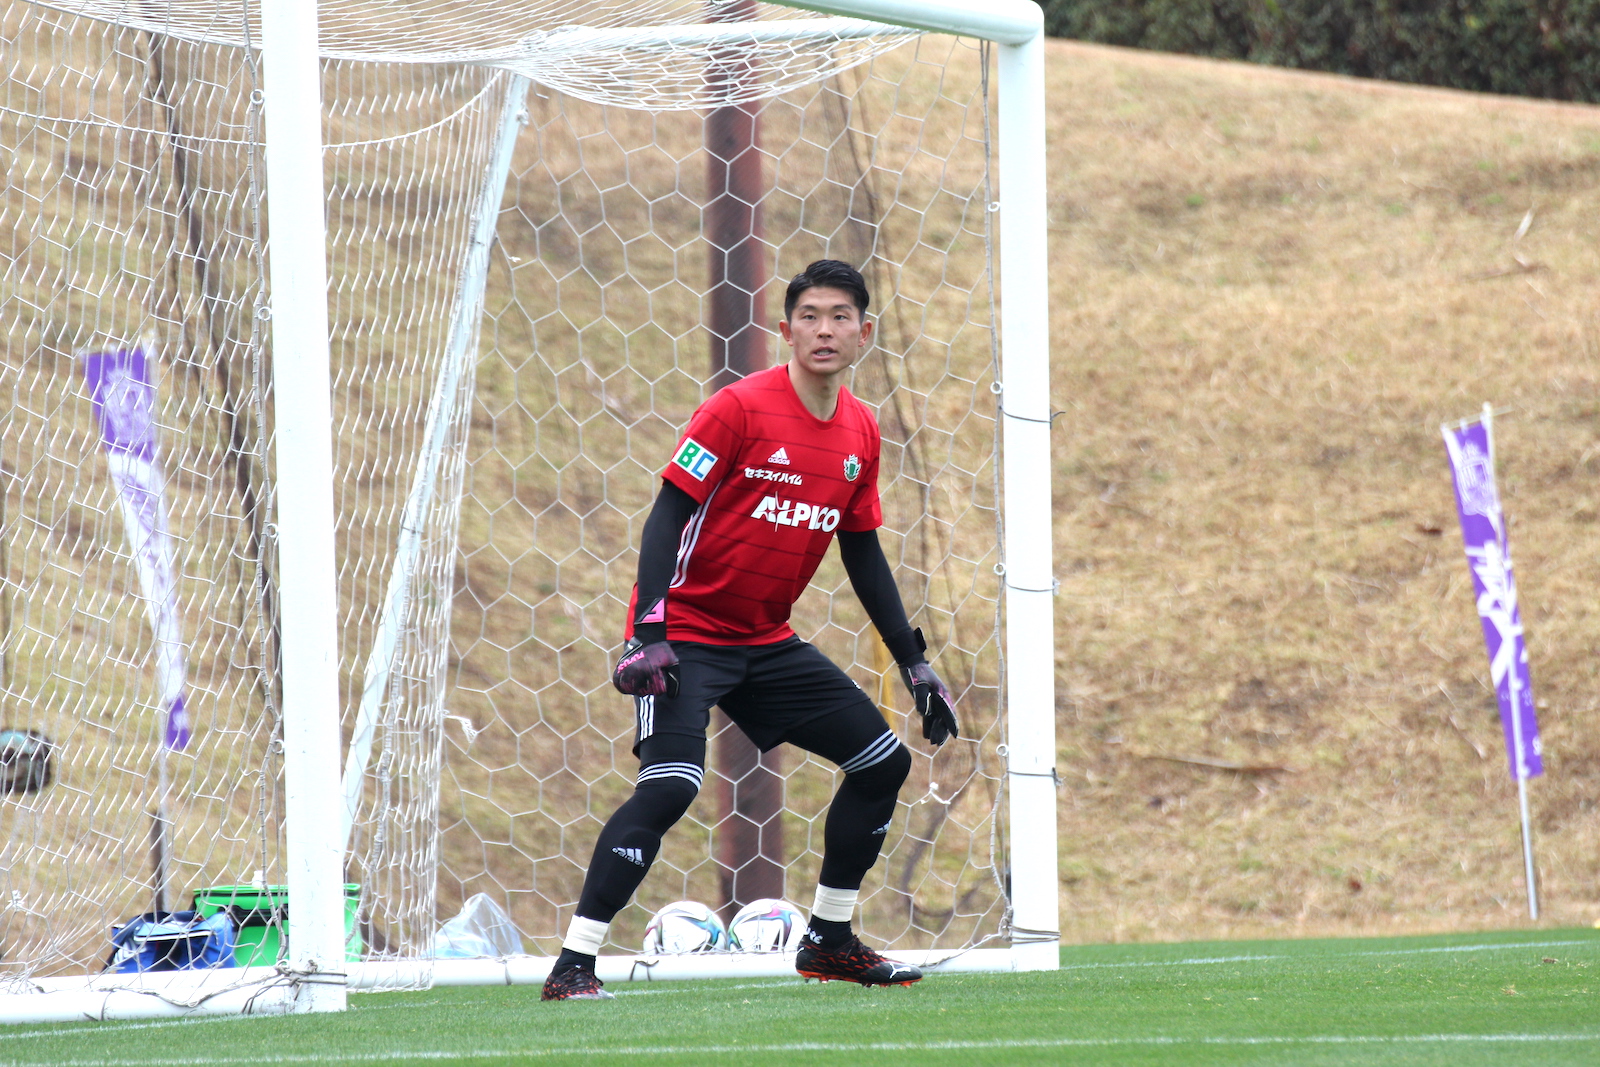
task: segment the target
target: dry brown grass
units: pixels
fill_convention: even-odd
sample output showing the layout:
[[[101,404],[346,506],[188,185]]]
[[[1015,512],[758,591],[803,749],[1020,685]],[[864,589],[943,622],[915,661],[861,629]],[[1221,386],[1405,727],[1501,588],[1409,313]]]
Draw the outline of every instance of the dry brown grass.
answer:
[[[1600,911],[1591,727],[1594,627],[1587,605],[1600,452],[1593,305],[1600,112],[1056,43],[1051,51],[1056,404],[1069,412],[1056,441],[1064,931],[1070,941],[1503,926],[1522,914],[1515,815],[1436,426],[1490,401],[1516,410],[1498,428],[1550,774],[1533,784],[1548,923],[1588,922]],[[451,732],[445,755],[440,913],[479,888],[500,892],[540,947],[551,948],[599,822],[629,786],[629,709],[604,684],[655,468],[702,391],[698,128],[632,116],[578,137],[542,111],[548,130],[518,154],[517,226],[503,226],[486,335],[471,426],[448,707],[488,728],[469,753]],[[878,251],[888,303],[878,361],[857,375],[856,391],[884,405],[891,550],[909,601],[947,645],[940,667],[969,692],[965,723],[993,731],[988,437],[992,431],[980,233],[950,194],[980,179],[913,151],[910,119],[873,115],[882,216],[875,234],[857,216],[855,163],[822,153],[842,121],[817,100],[816,113],[770,114],[774,143],[812,135],[813,147],[791,149],[767,220],[780,274],[816,254]],[[340,435],[345,551],[367,553],[343,578],[345,692],[357,687],[409,468],[381,461],[421,418],[362,419],[424,395],[443,299],[400,301],[387,254],[438,294],[454,283],[449,262],[418,259],[409,230],[388,250],[362,223],[381,209],[458,221],[469,183],[436,182],[407,203],[363,180],[374,163],[355,150],[333,156],[335,245],[348,264],[336,302],[342,409],[356,416]],[[869,929],[933,931],[951,902],[976,929],[993,924],[986,856],[994,735],[982,749],[919,763],[897,846],[878,876],[919,896],[916,918],[876,904]],[[174,410],[215,412],[196,307],[123,308],[115,296],[18,316],[5,461],[12,472],[39,468],[48,433],[69,425],[78,470],[94,441],[83,404],[66,413],[72,345],[48,331],[97,315],[120,337],[149,318],[165,332]],[[245,781],[261,755],[216,727],[232,714],[260,729],[234,629],[195,627],[192,669],[219,776]],[[851,598],[802,600],[803,627],[869,683],[878,664]],[[235,881],[253,842],[211,835],[211,816],[182,813],[182,882]],[[715,898],[707,795],[650,890]],[[64,518],[51,548],[87,589],[124,587],[88,549],[121,537],[103,490],[89,535]],[[814,872],[813,821],[826,802],[827,774],[812,767],[790,779],[791,886],[803,895]],[[0,246],[41,262],[121,263],[85,238],[57,257],[16,203],[0,226]],[[925,795],[933,778],[974,782],[945,825],[937,862],[915,845],[935,827]],[[206,461],[173,459],[176,494],[193,478],[227,489],[229,471],[212,424]],[[144,863],[137,819],[103,830],[134,889]],[[207,780],[216,812],[250,826],[254,793]],[[49,722],[73,781],[102,749]],[[10,649],[7,687],[21,693],[55,677]],[[10,488],[12,507],[48,515],[55,482]],[[235,566],[225,584],[188,556],[184,572],[248,600],[250,576]],[[628,185],[585,186],[578,162],[629,167]],[[18,384],[42,351],[61,364],[34,397]],[[911,107],[947,72],[928,65],[901,95]],[[46,566],[14,540],[8,582]],[[1281,767],[1251,776],[1166,757]],[[976,136],[940,115],[928,137]],[[634,908],[618,929],[633,938],[646,911]],[[386,174],[428,163],[389,154]],[[179,535],[203,539],[176,506]],[[169,260],[172,234],[147,237]],[[843,590],[832,562],[818,584]],[[80,204],[41,212],[71,220]]]
[[[1595,710],[1596,475],[1600,468],[1595,289],[1600,266],[1600,111],[1053,42],[1049,60],[1054,389],[1067,424],[1054,443],[1057,522],[1063,933],[1068,941],[1372,933],[1510,925],[1526,921],[1514,783],[1509,778],[1438,427],[1489,402],[1515,410],[1495,424],[1548,768],[1531,786],[1545,924],[1586,924],[1600,916]],[[1253,776],[1163,760],[1166,755],[1282,768]]]

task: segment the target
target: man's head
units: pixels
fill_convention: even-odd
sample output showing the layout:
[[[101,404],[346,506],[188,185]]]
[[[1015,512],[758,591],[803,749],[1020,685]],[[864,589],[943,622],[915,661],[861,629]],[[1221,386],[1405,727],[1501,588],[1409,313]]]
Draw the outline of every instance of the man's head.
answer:
[[[785,301],[785,318],[778,323],[780,335],[791,350],[790,375],[798,390],[808,381],[818,383],[824,391],[835,390],[837,385],[820,385],[824,382],[836,382],[838,374],[849,369],[870,343],[874,326],[864,316],[870,298],[863,278],[855,268],[836,260],[820,260],[812,263],[789,283]]]
[[[786,292],[784,308],[786,320],[792,320],[795,307],[799,304],[804,293],[810,288],[823,287],[837,289],[850,295],[860,317],[865,317],[870,301],[868,288],[860,272],[848,264],[837,260],[824,259],[813,262],[790,280]]]

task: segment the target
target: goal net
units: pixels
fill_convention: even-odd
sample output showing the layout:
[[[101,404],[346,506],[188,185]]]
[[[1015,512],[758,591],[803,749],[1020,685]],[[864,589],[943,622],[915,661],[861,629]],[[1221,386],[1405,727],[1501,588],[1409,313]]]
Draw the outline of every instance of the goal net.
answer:
[[[933,753],[922,741],[897,672],[832,557],[795,610],[795,625],[872,693],[917,757],[884,851],[864,890],[860,926],[878,944],[948,953],[1007,942],[998,446],[988,46],[743,1],[697,5],[363,4],[342,0],[321,11],[342,716],[348,804],[349,960],[401,962],[378,986],[429,982],[441,924],[481,892],[509,916],[522,952],[556,952],[600,824],[633,788],[632,704],[609,687],[642,526],[676,437],[697,403],[727,380],[780,359],[781,281],[822,255],[863,266],[879,328],[850,388],[877,410],[883,437],[884,544],[905,599],[957,697],[963,737]],[[224,910],[241,923],[238,959],[270,967],[283,944],[285,842],[273,433],[302,383],[273,381],[260,39],[240,5],[6,2],[0,9],[6,344],[0,373],[0,993],[42,988],[52,976],[102,973],[114,928],[150,911]],[[809,903],[835,771],[793,749],[758,759],[723,720],[700,795],[604,950],[636,954],[650,912],[681,897],[730,911],[758,895]]]

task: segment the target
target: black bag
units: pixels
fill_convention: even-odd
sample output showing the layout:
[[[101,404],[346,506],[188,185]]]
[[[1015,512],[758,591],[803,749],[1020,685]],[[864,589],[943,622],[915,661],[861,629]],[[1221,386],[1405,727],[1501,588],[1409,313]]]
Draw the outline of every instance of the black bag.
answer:
[[[53,777],[51,758],[54,746],[48,738],[34,730],[0,729],[0,793],[12,794],[37,792],[51,784]]]

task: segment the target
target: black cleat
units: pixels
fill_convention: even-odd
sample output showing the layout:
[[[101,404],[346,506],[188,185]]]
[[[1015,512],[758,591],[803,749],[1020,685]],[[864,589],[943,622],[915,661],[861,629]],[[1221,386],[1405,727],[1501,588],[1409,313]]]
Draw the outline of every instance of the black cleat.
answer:
[[[859,938],[852,936],[849,942],[834,951],[825,951],[807,940],[797,952],[796,970],[803,977],[820,981],[841,980],[868,986],[892,985],[909,986],[923,977],[921,970],[914,966],[890,960],[861,943]]]
[[[603,985],[593,971],[578,965],[571,965],[557,973],[553,971],[547,978],[541,991],[541,1001],[576,1000],[596,1000],[615,999],[614,995],[604,990]]]

